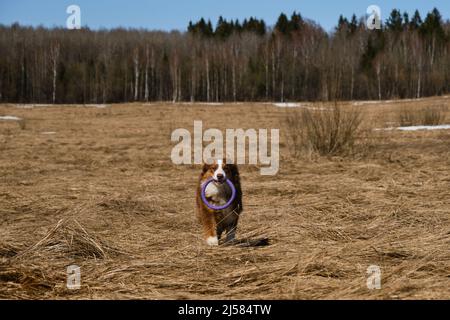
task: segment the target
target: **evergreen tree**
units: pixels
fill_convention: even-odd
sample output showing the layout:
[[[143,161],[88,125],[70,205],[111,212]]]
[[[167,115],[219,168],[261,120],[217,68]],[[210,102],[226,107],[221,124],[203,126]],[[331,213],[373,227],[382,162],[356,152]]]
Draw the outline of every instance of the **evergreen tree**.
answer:
[[[351,20],[350,24],[349,25],[349,30],[351,34],[354,34],[358,28],[358,23],[357,18],[355,14],[353,14]]]
[[[266,32],[266,25],[264,21],[265,20],[259,20],[256,18],[251,17],[248,21],[244,19],[244,22],[242,26],[243,31],[251,32],[261,36],[265,34]]]
[[[212,37],[214,34],[212,25],[210,20],[208,20],[208,24],[203,17],[196,24],[193,24],[190,20],[188,27],[188,32],[193,33],[191,34],[198,35],[208,37]]]
[[[347,19],[342,15],[340,15],[338,22],[338,24],[336,28],[336,31],[340,32],[341,31],[347,31],[349,28],[349,23]]]
[[[422,24],[422,20],[420,14],[418,10],[416,10],[410,22],[410,28],[414,30],[416,30],[420,28]]]
[[[228,23],[222,16],[220,16],[217,24],[216,29],[214,33],[217,37],[224,39],[228,38],[234,32],[233,25],[232,23]]]
[[[410,23],[409,14],[406,12],[404,12],[403,15],[403,30],[409,29],[408,28]]]
[[[281,33],[281,34],[286,35],[289,33],[289,20],[286,14],[282,13],[279,17],[277,22],[275,26],[275,30],[276,30]]]
[[[187,29],[189,33],[195,33],[195,29],[194,25],[192,21],[189,21],[188,27]]]
[[[238,19],[236,19],[234,23],[234,30],[239,33],[242,32],[242,26]]]
[[[213,28],[212,24],[210,20],[208,20],[208,21],[205,32],[203,33],[208,37],[209,37],[213,36],[214,32],[213,33]]]
[[[390,16],[386,22],[386,27],[387,25],[388,30],[395,32],[401,32],[403,29],[403,19],[401,14],[399,10],[395,9],[391,12]]]
[[[442,25],[442,17],[438,9],[434,8],[431,12],[427,14],[427,16],[420,29],[422,34],[426,36],[436,35],[439,40],[443,40],[445,37],[445,32]]]
[[[294,11],[289,22],[289,31],[291,32],[300,30],[303,24],[303,20],[300,14],[298,14]]]

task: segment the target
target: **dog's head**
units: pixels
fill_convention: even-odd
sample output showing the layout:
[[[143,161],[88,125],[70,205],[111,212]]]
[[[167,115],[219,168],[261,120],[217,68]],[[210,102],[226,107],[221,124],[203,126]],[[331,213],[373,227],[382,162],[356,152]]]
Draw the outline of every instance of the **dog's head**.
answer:
[[[221,184],[225,182],[227,178],[231,178],[234,171],[233,169],[233,165],[227,164],[225,160],[215,160],[212,164],[207,164],[206,162],[203,166],[203,177],[208,178],[213,178],[215,182]]]

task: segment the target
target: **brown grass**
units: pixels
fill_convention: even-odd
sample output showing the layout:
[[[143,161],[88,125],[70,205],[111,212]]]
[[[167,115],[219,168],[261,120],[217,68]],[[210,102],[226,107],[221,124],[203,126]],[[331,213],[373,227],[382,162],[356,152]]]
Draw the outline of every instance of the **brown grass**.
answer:
[[[446,118],[446,114],[448,110],[448,106],[444,105],[433,105],[429,106],[412,108],[410,107],[412,106],[399,108],[398,115],[399,122],[400,126],[408,126],[423,125],[430,126],[443,124]]]
[[[286,119],[286,128],[290,138],[291,144],[291,148],[296,156],[305,153],[316,152],[321,155],[332,155],[347,154],[353,151],[354,146],[360,132],[360,127],[363,119],[361,109],[357,108],[344,108],[337,103],[332,106],[325,105],[312,110],[308,108],[303,108],[296,110],[289,110]]]
[[[449,130],[407,132],[383,131],[373,132],[374,150],[365,158],[337,156],[293,159],[289,149],[285,124],[286,110],[259,104],[217,106],[156,104],[148,105],[113,105],[107,109],[63,107],[26,109],[0,105],[0,112],[26,119],[26,130],[22,130],[14,123],[0,121],[0,298],[13,299],[384,299],[450,299],[450,197],[450,134]],[[239,226],[238,237],[247,239],[270,238],[270,246],[256,248],[225,246],[211,249],[203,244],[194,212],[194,193],[199,166],[174,166],[170,160],[172,130],[180,127],[192,130],[194,120],[203,120],[204,128],[281,128],[281,170],[275,177],[263,177],[256,166],[241,166],[245,208]],[[417,101],[362,105],[365,121],[361,127],[384,127],[386,122],[395,122],[398,108],[435,104],[450,105],[447,97]],[[382,271],[382,290],[371,291],[366,288],[367,267],[378,264]],[[68,290],[66,270],[68,265],[79,265],[81,272],[81,290]],[[53,136],[42,132],[56,132]]]

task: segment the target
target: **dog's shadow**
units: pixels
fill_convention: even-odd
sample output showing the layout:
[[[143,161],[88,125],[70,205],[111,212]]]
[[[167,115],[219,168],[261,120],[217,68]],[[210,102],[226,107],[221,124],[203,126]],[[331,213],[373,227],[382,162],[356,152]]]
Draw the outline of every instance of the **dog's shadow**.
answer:
[[[254,238],[256,239],[248,238],[236,239],[232,241],[228,241],[222,240],[220,243],[221,246],[226,246],[247,247],[261,247],[268,246],[270,245],[270,241],[268,237],[264,237],[266,238]]]

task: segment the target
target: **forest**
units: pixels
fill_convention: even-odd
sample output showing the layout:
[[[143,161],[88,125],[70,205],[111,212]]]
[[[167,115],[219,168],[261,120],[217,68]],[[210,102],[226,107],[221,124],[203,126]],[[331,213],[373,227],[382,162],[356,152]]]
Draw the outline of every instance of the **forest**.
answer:
[[[448,94],[450,90],[450,22],[435,8],[422,18],[418,11],[410,15],[394,9],[378,30],[368,30],[365,18],[339,16],[334,31],[326,32],[320,25],[296,12],[291,15],[281,14],[273,27],[264,21],[253,17],[243,21],[221,18],[214,24],[204,19],[189,23],[186,31],[163,32],[134,29],[91,30],[87,28],[72,30],[61,28],[27,27],[17,24],[0,26],[0,102],[77,104],[162,101],[213,102],[254,101],[305,101],[372,100],[414,98]]]

